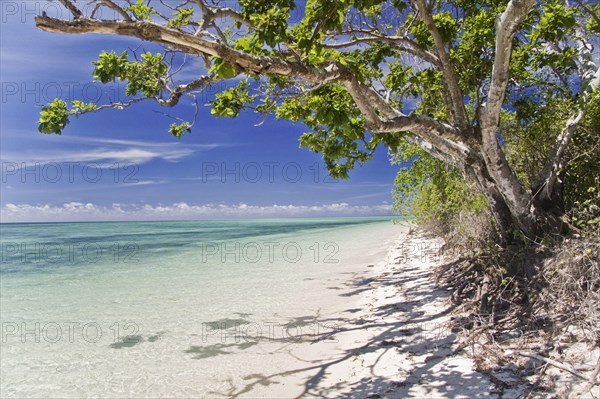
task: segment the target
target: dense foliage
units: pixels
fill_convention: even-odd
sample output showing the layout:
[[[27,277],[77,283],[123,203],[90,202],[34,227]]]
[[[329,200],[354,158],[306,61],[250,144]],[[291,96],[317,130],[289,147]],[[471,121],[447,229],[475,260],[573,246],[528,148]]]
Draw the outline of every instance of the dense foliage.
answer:
[[[450,242],[464,244],[472,244],[477,245],[490,238],[493,222],[488,211],[489,207],[484,195],[480,193],[474,185],[463,178],[460,171],[447,165],[440,161],[435,159],[417,147],[406,145],[399,153],[403,155],[393,156],[393,163],[401,166],[394,183],[394,196],[395,200],[394,211],[405,218],[414,218],[416,223],[437,235],[445,237]]]

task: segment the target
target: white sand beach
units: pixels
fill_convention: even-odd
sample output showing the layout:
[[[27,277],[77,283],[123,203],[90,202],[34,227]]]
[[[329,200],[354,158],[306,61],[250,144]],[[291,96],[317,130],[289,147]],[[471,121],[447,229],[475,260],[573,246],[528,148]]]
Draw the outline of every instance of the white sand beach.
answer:
[[[385,258],[365,266],[364,272],[356,276],[353,282],[353,295],[348,295],[349,310],[335,321],[336,328],[315,342],[287,346],[289,362],[274,374],[257,374],[247,379],[247,385],[241,389],[228,392],[229,396],[283,398],[304,397],[403,398],[464,398],[495,397],[493,384],[482,374],[475,372],[472,361],[464,354],[452,355],[456,337],[448,327],[449,316],[448,293],[436,288],[431,277],[433,269],[441,260],[439,256],[440,240],[408,233],[405,229],[390,247]],[[321,320],[325,324],[332,320]]]

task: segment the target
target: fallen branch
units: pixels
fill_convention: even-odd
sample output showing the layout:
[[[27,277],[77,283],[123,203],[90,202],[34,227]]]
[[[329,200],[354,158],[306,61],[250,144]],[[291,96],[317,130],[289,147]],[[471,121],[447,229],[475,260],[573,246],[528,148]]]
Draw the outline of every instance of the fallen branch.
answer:
[[[565,364],[544,356],[535,353],[524,351],[511,351],[512,353],[517,354],[521,356],[532,358],[546,363],[558,368],[566,371],[580,378],[585,380],[589,380],[589,377],[579,372],[574,368],[569,365]],[[600,384],[600,382],[594,381],[589,381],[593,385]]]

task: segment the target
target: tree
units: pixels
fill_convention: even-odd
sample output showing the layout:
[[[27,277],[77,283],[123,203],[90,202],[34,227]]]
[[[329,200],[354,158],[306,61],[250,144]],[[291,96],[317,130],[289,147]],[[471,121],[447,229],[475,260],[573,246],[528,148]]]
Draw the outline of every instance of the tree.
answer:
[[[561,179],[566,151],[600,83],[600,71],[593,47],[600,32],[599,6],[593,2],[574,1],[498,0],[405,0],[379,1],[369,0],[308,0],[302,11],[292,0],[239,1],[236,7],[224,7],[220,1],[194,0],[176,2],[93,0],[87,17],[72,0],[58,0],[73,15],[71,20],[37,16],[36,24],[43,31],[74,34],[97,33],[129,36],[163,45],[166,52],[129,60],[128,53],[103,52],[95,63],[94,78],[104,83],[117,79],[127,81],[128,102],[97,105],[73,101],[71,105],[59,99],[41,109],[40,132],[60,134],[71,116],[111,108],[122,108],[146,99],[170,108],[178,103],[184,94],[193,94],[220,81],[242,77],[238,84],[222,90],[211,103],[215,116],[236,117],[244,107],[296,122],[301,121],[312,130],[301,137],[300,144],[322,154],[331,175],[344,178],[356,163],[366,162],[378,145],[386,145],[395,153],[405,141],[453,167],[483,192],[502,238],[507,241],[516,229],[531,237],[561,230]],[[544,111],[546,104],[559,98],[572,103],[570,114],[540,161],[538,177],[528,186],[518,178],[506,155],[504,130],[510,120],[526,124],[524,114]],[[177,60],[173,53],[183,53],[204,59],[209,72],[181,85],[171,83]],[[191,129],[193,123],[171,124],[171,133],[178,137]],[[106,21],[95,17],[100,9],[112,10],[118,19]],[[302,17],[294,24],[290,13],[297,13]],[[561,120],[550,115],[549,121]]]

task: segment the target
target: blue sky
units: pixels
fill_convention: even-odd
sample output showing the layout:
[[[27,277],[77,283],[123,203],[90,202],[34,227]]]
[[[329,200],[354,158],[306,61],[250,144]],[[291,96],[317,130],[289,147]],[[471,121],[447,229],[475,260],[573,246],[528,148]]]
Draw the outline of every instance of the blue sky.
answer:
[[[268,119],[259,127],[256,114],[245,113],[234,119],[222,119],[211,116],[209,107],[202,106],[212,97],[211,93],[203,93],[197,123],[192,132],[178,140],[168,133],[168,125],[174,121],[160,113],[168,110],[148,101],[123,111],[110,110],[73,119],[61,136],[40,134],[36,129],[41,106],[57,97],[102,102],[116,98],[123,84],[102,85],[92,81],[92,63],[102,50],[135,48],[159,51],[157,47],[131,39],[100,35],[60,35],[43,32],[35,29],[34,16],[44,10],[51,16],[57,13],[56,3],[2,1],[0,66],[2,87],[0,127],[0,158],[2,165],[0,208],[2,222],[22,221],[221,218],[226,217],[262,217],[388,214],[392,199],[391,193],[397,166],[391,166],[386,148],[379,148],[372,161],[352,172],[349,181],[334,181],[328,178],[320,155],[298,147],[298,137],[308,129],[304,125]],[[194,109],[189,100],[168,111],[173,117],[192,118]],[[203,71],[200,63],[192,60],[182,74],[190,77]]]

